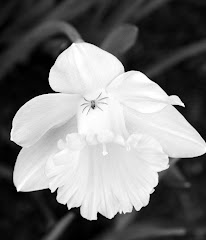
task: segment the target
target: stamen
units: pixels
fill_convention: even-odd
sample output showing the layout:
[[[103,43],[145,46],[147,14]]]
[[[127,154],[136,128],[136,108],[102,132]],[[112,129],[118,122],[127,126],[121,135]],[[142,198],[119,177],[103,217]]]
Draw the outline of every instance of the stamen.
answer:
[[[127,144],[126,149],[128,152],[131,150],[131,147],[128,145]]]
[[[131,150],[131,146],[128,144],[126,144],[126,150],[129,151]]]
[[[103,156],[104,156],[108,155],[107,148],[106,149],[106,144],[105,143],[101,144],[103,145],[103,151],[102,152]]]

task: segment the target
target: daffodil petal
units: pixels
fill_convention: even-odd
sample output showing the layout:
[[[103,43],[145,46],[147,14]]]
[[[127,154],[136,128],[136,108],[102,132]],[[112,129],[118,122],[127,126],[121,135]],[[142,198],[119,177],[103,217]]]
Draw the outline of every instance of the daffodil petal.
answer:
[[[110,82],[120,74],[124,72],[124,68],[120,61],[116,57],[109,53],[89,43],[82,42],[80,43],[74,43],[68,48],[59,55],[55,63],[50,71],[49,78],[49,82],[52,89],[57,92],[71,93],[75,93],[82,94],[82,93],[101,88],[105,88]]]
[[[134,109],[135,110],[144,113],[150,113],[159,111],[169,104],[176,105],[184,106],[184,105],[178,96],[172,95],[174,96],[168,96],[164,90],[157,84],[149,79],[147,76],[140,72],[136,71],[131,71],[124,73],[119,76],[114,80],[111,83],[107,88],[108,92],[114,96],[124,105]]]
[[[146,114],[140,113],[131,109],[124,107],[124,113],[127,130],[131,133],[143,133],[148,134],[152,136],[159,141],[164,150],[170,157],[179,158],[195,157],[204,154],[206,151],[206,143],[199,134],[188,122],[174,107],[169,105],[159,112],[155,113]]]
[[[49,184],[48,179],[45,174],[45,164],[49,157],[59,150],[57,147],[57,143],[59,139],[63,138],[70,132],[76,131],[76,119],[72,118],[69,122],[58,128],[49,130],[37,143],[30,147],[22,149],[19,154],[15,166],[13,176],[13,180],[16,187],[18,191],[33,191],[48,188]]]
[[[53,191],[58,188],[57,201],[63,204],[67,204],[68,208],[79,207],[82,216],[87,219],[92,220],[96,220],[98,212],[110,219],[114,217],[118,212],[122,213],[131,212],[134,206],[136,210],[140,210],[144,206],[148,204],[150,196],[158,182],[158,172],[168,168],[168,157],[163,151],[159,143],[154,139],[149,136],[139,135],[136,137],[132,135],[128,140],[128,144],[131,144],[131,150],[129,151],[124,147],[114,143],[107,143],[108,154],[103,157],[101,145],[86,146],[82,151],[72,153],[68,149],[64,150],[48,160],[47,167],[47,173],[50,178],[50,189]],[[136,146],[134,148],[132,144]]]
[[[24,104],[18,111],[13,119],[11,135],[11,140],[15,142],[19,145],[25,147],[29,147],[40,139],[47,131],[53,127],[56,127],[64,123],[76,114],[78,101],[80,97],[79,95],[75,95],[55,93],[56,94],[47,94],[36,97]]]

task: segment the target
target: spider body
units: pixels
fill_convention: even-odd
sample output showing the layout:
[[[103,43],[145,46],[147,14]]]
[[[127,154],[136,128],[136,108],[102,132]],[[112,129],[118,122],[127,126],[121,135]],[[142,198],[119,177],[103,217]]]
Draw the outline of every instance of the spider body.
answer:
[[[101,108],[97,105],[102,104],[104,104],[109,105],[105,102],[102,101],[106,99],[109,97],[106,97],[100,98],[102,94],[101,92],[98,97],[94,100],[87,100],[85,97],[84,99],[86,102],[80,105],[83,106],[82,114],[88,107],[87,115],[91,109],[95,110],[93,109],[97,108],[102,111],[103,111],[102,108]]]
[[[96,105],[96,104],[95,100],[91,100],[90,105],[91,103],[91,108],[94,109],[95,109]]]

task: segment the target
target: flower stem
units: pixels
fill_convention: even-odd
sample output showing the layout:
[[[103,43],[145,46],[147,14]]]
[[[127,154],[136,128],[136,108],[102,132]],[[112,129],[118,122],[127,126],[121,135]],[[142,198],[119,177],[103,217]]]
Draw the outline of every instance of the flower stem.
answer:
[[[47,22],[43,22],[38,26],[29,32],[24,36],[17,41],[16,40],[15,44],[6,51],[4,53],[0,58],[1,65],[0,72],[0,78],[3,77],[16,62],[23,61],[29,54],[33,49],[36,46],[45,39],[62,32],[63,33],[73,42],[83,41],[80,35],[75,28],[71,25],[62,21],[45,21]]]
[[[83,41],[82,38],[79,33],[72,25],[62,21],[56,21],[55,23],[54,21],[54,25],[53,27],[57,30],[62,32],[73,42],[81,42]]]

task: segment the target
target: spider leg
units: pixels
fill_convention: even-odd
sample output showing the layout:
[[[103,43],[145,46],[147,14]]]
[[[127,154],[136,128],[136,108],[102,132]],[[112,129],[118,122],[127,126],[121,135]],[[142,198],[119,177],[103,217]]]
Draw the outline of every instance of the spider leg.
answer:
[[[79,106],[88,105],[89,105],[89,103],[84,103]]]
[[[109,97],[104,97],[100,99],[97,100],[99,101],[103,100],[108,98]]]
[[[98,102],[98,104],[104,104],[108,105],[108,103],[102,102]]]
[[[90,106],[88,105],[85,107],[84,108],[82,111],[82,114],[86,108]]]
[[[97,98],[94,100],[98,100],[102,93],[102,91]]]
[[[90,102],[90,101],[85,98],[84,99],[85,101]]]
[[[102,111],[103,111],[100,107],[96,105],[96,107],[100,109]]]
[[[88,109],[87,116],[91,108],[91,105],[90,108]]]

